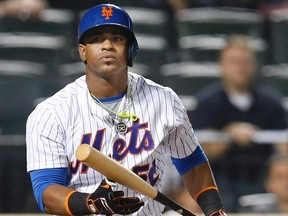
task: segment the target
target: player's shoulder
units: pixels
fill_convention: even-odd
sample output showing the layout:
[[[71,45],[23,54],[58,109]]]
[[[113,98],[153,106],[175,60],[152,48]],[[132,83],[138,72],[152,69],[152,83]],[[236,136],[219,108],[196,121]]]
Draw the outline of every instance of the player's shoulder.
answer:
[[[163,86],[163,85],[145,77],[141,75],[134,73],[129,73],[129,76],[131,80],[132,78],[132,83],[134,83],[134,87],[138,89],[141,85],[141,90],[143,90],[143,92],[148,92],[148,91],[152,92],[152,93],[156,91],[161,94],[167,93],[176,96],[176,94],[173,89],[169,88],[171,87]]]
[[[47,110],[51,109],[49,110],[57,109],[57,107],[59,107],[63,104],[68,104],[76,97],[80,94],[83,94],[86,89],[87,89],[87,85],[85,79],[85,75],[80,77],[73,82],[68,84],[61,89],[53,95],[52,95],[41,102],[36,106],[35,110],[43,109]]]

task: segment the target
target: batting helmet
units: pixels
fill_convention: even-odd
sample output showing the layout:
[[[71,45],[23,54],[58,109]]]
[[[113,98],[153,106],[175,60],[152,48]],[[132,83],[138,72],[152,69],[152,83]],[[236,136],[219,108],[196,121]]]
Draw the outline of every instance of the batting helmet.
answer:
[[[109,25],[113,25],[123,27],[131,36],[131,40],[128,51],[127,62],[128,66],[133,66],[134,61],[136,57],[139,48],[138,43],[133,31],[133,24],[131,19],[127,12],[115,5],[109,4],[100,4],[90,9],[85,13],[80,21],[78,32],[78,41],[80,42],[84,33],[93,28],[100,26]]]

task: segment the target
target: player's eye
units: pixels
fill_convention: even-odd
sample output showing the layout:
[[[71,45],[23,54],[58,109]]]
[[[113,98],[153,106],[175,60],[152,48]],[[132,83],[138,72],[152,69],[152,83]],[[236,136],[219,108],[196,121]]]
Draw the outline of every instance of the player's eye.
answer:
[[[98,43],[103,41],[103,37],[96,35],[91,38],[91,43]]]
[[[114,35],[113,37],[113,41],[118,43],[122,43],[126,41],[126,38],[124,36],[120,35]]]

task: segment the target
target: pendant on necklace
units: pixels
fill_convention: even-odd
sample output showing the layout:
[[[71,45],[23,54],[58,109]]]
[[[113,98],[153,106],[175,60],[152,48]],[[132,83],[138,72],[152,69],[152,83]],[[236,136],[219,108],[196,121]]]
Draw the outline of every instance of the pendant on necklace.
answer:
[[[122,122],[118,122],[116,125],[116,129],[118,133],[125,134],[127,131],[127,125],[126,124]]]

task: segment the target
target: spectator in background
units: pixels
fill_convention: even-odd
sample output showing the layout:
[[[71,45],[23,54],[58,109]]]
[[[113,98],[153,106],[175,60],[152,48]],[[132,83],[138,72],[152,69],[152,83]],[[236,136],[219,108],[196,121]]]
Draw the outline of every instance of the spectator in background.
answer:
[[[40,12],[44,9],[48,7],[47,1],[45,0],[0,0],[0,15],[10,17],[14,17],[25,20],[26,19],[37,17]]]
[[[272,193],[276,196],[276,201],[275,205],[270,207],[269,212],[288,213],[288,154],[277,154],[274,156],[272,156],[268,162],[267,171],[265,181],[265,188],[268,193]]]
[[[236,211],[238,197],[242,195],[261,192],[264,190],[260,181],[261,171],[268,157],[277,150],[276,145],[258,144],[254,142],[253,138],[256,132],[260,130],[274,130],[287,129],[287,125],[286,114],[280,103],[281,96],[276,91],[264,86],[257,81],[256,57],[245,36],[237,35],[233,35],[228,38],[227,43],[220,54],[221,82],[212,85],[203,89],[196,95],[198,102],[197,108],[188,114],[195,130],[205,129],[223,132],[227,133],[231,139],[227,140],[223,139],[216,140],[212,143],[204,143],[200,141],[210,161],[215,174],[216,181],[223,192],[223,201],[230,212]],[[280,145],[284,151],[287,145]]]
[[[252,196],[243,196],[247,200],[244,202],[239,202],[239,211],[245,213],[261,213],[265,214],[270,213],[288,213],[288,154],[283,153],[279,153],[271,156],[272,157],[268,160],[264,175],[264,185],[267,193],[260,194],[256,194]],[[260,199],[263,202],[259,202]]]

